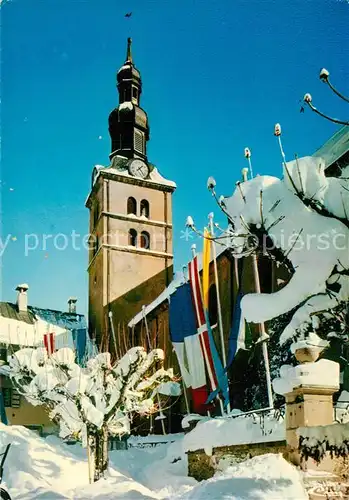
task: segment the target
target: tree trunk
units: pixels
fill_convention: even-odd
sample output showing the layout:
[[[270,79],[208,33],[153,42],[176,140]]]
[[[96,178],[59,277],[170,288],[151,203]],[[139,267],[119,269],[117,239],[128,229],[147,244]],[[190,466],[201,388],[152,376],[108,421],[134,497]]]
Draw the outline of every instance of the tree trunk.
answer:
[[[96,446],[96,439],[95,435],[92,435],[88,433],[87,440],[87,449],[88,461],[89,481],[90,485],[94,482],[95,472],[95,468]]]
[[[108,467],[108,430],[107,426],[103,426],[101,430],[97,433],[95,438],[96,444],[95,451],[94,464],[94,482],[95,482],[102,478],[104,474]]]

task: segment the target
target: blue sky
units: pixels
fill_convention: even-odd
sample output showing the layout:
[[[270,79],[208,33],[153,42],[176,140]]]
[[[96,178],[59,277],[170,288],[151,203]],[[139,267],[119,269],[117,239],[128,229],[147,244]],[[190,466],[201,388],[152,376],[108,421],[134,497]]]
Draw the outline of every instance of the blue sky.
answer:
[[[346,108],[317,77],[322,66],[327,68],[339,89],[348,90],[348,41],[349,5],[346,1],[327,0],[215,0],[84,0],[10,0],[1,7],[1,40],[2,54],[1,83],[2,157],[1,161],[2,239],[12,235],[2,258],[1,300],[15,300],[14,287],[21,282],[29,282],[30,304],[64,310],[70,294],[78,297],[80,311],[87,311],[87,254],[85,250],[53,249],[52,238],[60,233],[85,235],[88,230],[88,210],[83,206],[89,190],[92,169],[95,164],[107,165],[110,146],[107,125],[108,114],[118,103],[114,75],[125,59],[126,37],[132,36],[135,63],[142,73],[143,83],[142,105],[149,115],[152,138],[148,146],[149,160],[156,164],[163,175],[177,182],[178,187],[174,197],[174,234],[175,266],[178,270],[190,258],[190,243],[181,238],[186,216],[191,213],[199,227],[204,227],[208,213],[216,208],[206,188],[207,176],[216,177],[218,194],[230,194],[245,162],[243,155],[244,146],[251,147],[254,173],[281,174],[280,156],[273,130],[275,122],[282,123],[284,148],[289,160],[297,152],[300,156],[311,154],[338,128],[308,111],[300,115],[300,101],[305,92],[312,92],[315,105],[335,116],[345,116]],[[38,248],[24,254],[25,235],[37,234],[28,238],[29,244]],[[128,10],[134,12],[130,20],[123,17]],[[43,235],[51,235],[44,247]]]

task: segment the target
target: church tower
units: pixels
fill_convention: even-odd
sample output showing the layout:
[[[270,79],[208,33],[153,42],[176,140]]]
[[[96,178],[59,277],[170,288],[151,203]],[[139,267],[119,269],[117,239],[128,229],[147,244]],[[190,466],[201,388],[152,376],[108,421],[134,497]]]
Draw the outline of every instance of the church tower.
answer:
[[[148,161],[147,150],[147,142],[150,136],[147,113],[140,106],[142,87],[141,75],[134,64],[131,49],[131,39],[128,39],[126,61],[117,73],[117,87],[119,95],[119,105],[109,114],[109,130],[111,141],[110,166],[97,166],[93,169],[91,190],[86,203],[90,213],[90,242],[88,272],[89,276],[89,334],[96,337],[97,343],[101,343],[108,333],[111,337],[110,311],[112,313],[114,329],[118,338],[121,331],[125,332],[128,321],[146,305],[155,299],[171,281],[173,276],[172,231],[172,194],[176,187],[175,183],[162,177],[157,168]]]

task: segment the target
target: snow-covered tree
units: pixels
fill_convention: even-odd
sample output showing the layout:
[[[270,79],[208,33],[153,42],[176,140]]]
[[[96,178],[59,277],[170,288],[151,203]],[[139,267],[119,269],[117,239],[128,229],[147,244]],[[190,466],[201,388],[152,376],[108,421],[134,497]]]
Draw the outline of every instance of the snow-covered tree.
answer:
[[[48,356],[45,349],[24,348],[16,352],[10,360],[7,372],[15,385],[32,405],[45,405],[50,413],[50,417],[58,423],[60,428],[60,436],[64,438],[73,436],[81,439],[84,446],[88,448],[91,481],[97,481],[108,467],[108,435],[119,436],[130,433],[130,426],[133,414],[148,415],[157,411],[158,386],[173,382],[173,369],[166,370],[162,367],[164,355],[162,350],[157,349],[147,352],[141,347],[133,347],[112,366],[109,353],[101,353],[88,361],[86,368],[82,368],[75,363],[75,354],[70,348],[63,348]]]
[[[282,344],[288,341],[307,338],[310,333],[322,332],[330,338],[335,334],[344,337],[349,333],[346,313],[349,295],[349,167],[344,168],[340,177],[325,177],[325,165],[321,158],[306,157],[284,164],[284,179],[268,176],[260,176],[238,185],[233,195],[222,200],[222,205],[228,216],[232,227],[231,246],[236,256],[260,251],[267,254],[279,264],[287,265],[292,274],[289,282],[280,290],[274,293],[248,294],[242,298],[242,311],[247,321],[258,323],[265,322],[295,310],[291,320],[283,330],[280,340]],[[324,324],[332,324],[332,329],[325,331]]]

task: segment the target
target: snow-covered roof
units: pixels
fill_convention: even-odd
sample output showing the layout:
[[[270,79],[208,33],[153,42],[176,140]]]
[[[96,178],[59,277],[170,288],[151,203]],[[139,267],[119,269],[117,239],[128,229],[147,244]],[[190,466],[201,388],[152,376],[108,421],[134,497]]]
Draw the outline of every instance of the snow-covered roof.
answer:
[[[56,336],[56,344],[57,348],[69,345],[73,347],[73,341],[71,331],[86,329],[86,321],[83,315],[60,311],[33,307],[29,305],[27,311],[19,312],[16,305],[8,302],[0,302],[0,341],[6,344],[10,344],[26,346],[33,346],[42,344],[44,333],[54,332]]]
[[[184,276],[182,273],[173,281],[172,281],[168,287],[152,302],[148,305],[143,310],[133,317],[131,321],[128,323],[128,327],[132,328],[133,327],[140,322],[143,318],[149,314],[165,301],[169,299],[172,294],[182,285],[184,284],[185,280]],[[221,245],[217,248],[217,259],[227,249],[225,246]],[[203,270],[202,269],[202,253],[197,254],[198,259],[198,263],[199,271]],[[212,257],[211,260],[212,263]]]
[[[326,167],[330,166],[339,159],[346,153],[349,151],[349,126],[344,126],[336,132],[330,139],[313,154],[313,156],[322,157],[325,162]]]
[[[184,283],[184,277],[182,274],[180,277],[172,281],[168,287],[152,302],[148,305],[131,320],[128,324],[129,327],[133,327],[137,324],[143,319],[144,315],[146,316],[156,309],[159,305],[168,300],[171,295]]]

